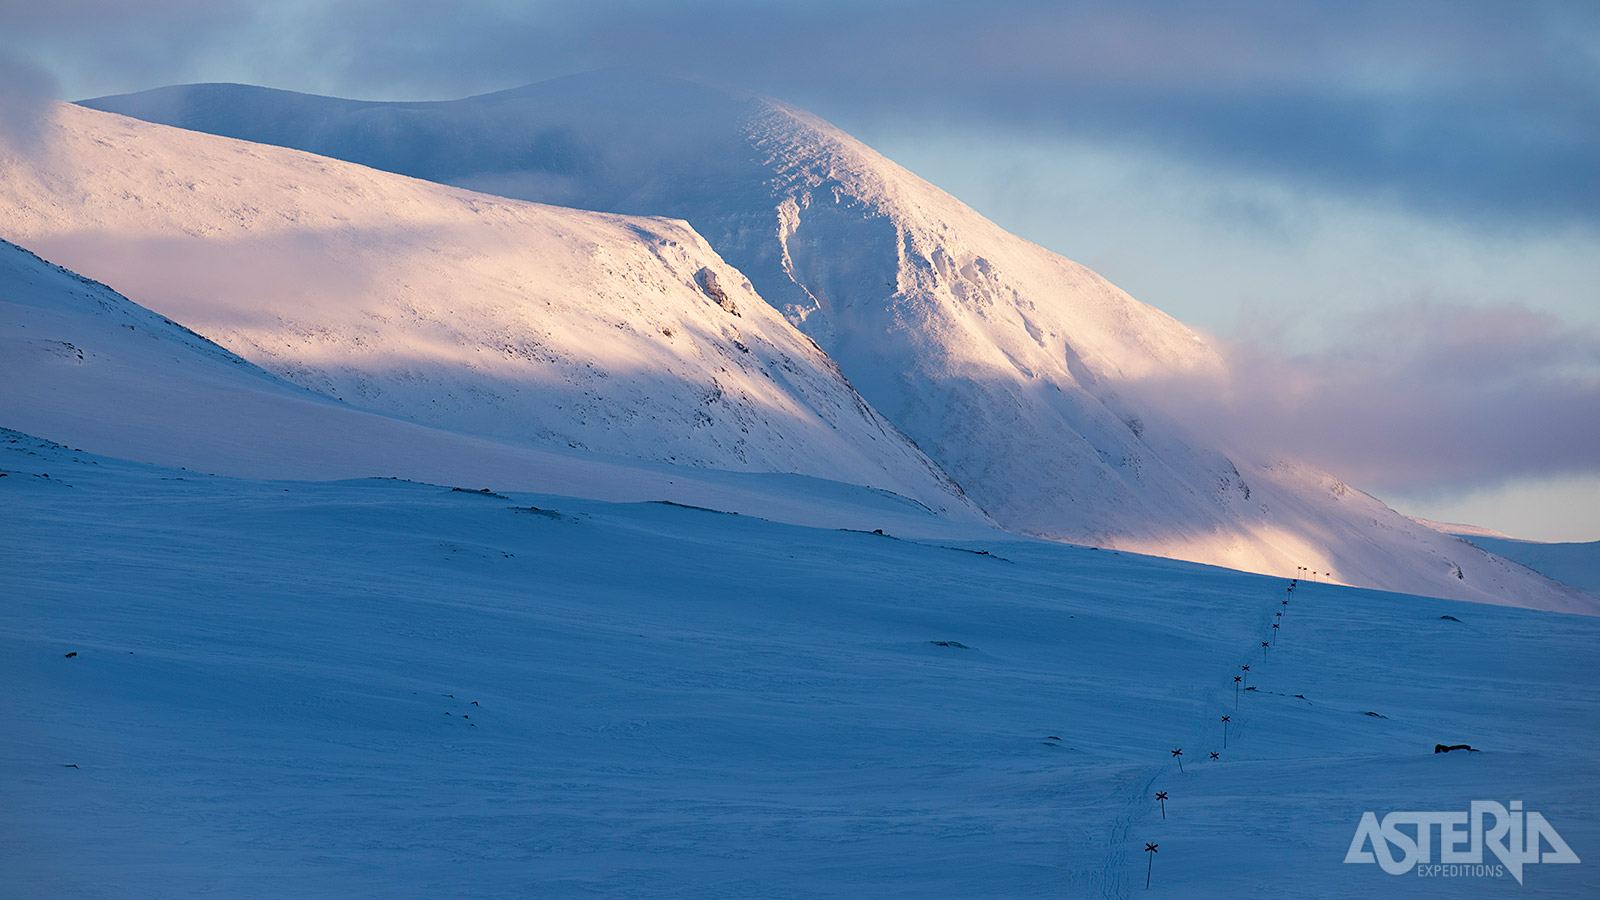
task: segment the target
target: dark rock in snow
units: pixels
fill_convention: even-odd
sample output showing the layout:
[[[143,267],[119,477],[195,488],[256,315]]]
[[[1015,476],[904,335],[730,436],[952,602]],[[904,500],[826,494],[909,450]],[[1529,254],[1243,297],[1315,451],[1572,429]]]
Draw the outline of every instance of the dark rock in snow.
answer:
[[[736,316],[740,315],[733,299],[721,288],[716,273],[708,267],[703,267],[695,273],[695,281],[704,293],[726,311]]]

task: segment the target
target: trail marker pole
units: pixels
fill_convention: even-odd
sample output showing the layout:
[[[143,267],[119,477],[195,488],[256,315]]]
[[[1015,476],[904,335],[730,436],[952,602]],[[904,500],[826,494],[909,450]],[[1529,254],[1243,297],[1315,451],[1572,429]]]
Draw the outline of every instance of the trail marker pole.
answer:
[[[1148,857],[1149,861],[1147,864],[1147,890],[1150,888],[1151,874],[1153,870],[1153,857],[1157,850],[1157,844],[1147,842],[1145,845],[1145,851],[1151,855]]]
[[[1245,688],[1248,689],[1247,679],[1250,669],[1250,665],[1241,665],[1241,670],[1246,674],[1242,677],[1245,679]]]
[[[1236,699],[1236,711],[1239,707],[1240,686],[1242,680],[1241,676],[1233,676],[1233,681],[1235,689]]]
[[[1263,655],[1265,659],[1269,645],[1269,643],[1265,641],[1261,642],[1261,646],[1263,650]]]
[[[1166,819],[1164,803],[1168,796],[1168,792],[1163,791],[1156,794],[1156,799],[1160,802],[1163,819]]]
[[[1172,757],[1178,760],[1180,767],[1180,773],[1183,773],[1183,767],[1182,756],[1183,752],[1182,748],[1178,748],[1171,751]]]
[[[1213,760],[1220,760],[1219,753],[1215,752],[1211,752],[1209,758]]]
[[[1224,749],[1227,749],[1228,741],[1228,727],[1231,720],[1231,716],[1224,715],[1220,718],[1224,726]]]
[[[1279,623],[1274,622],[1271,626],[1273,630],[1272,635],[1272,640],[1274,644],[1279,631],[1280,627]]]

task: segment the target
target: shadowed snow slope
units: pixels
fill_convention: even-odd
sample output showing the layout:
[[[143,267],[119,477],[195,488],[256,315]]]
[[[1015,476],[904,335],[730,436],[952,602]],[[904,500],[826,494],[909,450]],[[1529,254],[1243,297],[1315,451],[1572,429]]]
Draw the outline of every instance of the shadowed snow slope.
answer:
[[[936,509],[981,518],[946,475],[858,395],[825,354],[784,320],[682,222],[583,212],[491,197],[289,150],[214,137],[62,104],[46,136],[48,152],[30,160],[0,160],[0,218],[10,239],[118,290],[296,384],[380,412],[511,444],[556,446],[726,470],[796,473],[895,491]]]
[[[748,898],[1446,900],[1595,897],[1600,777],[1591,749],[1600,725],[1600,619],[1308,584],[1296,591],[1270,655],[1261,652],[1287,581],[992,532],[981,542],[918,541],[773,523],[657,504],[609,504],[534,493],[487,496],[389,480],[316,483],[222,479],[75,452],[0,430],[0,675],[7,711],[0,743],[0,898],[388,898],[744,900]],[[1466,810],[1473,800],[1520,801],[1556,829],[1582,864],[1533,863],[1495,877],[1421,877],[1343,862],[1364,811]],[[1147,892],[1145,841],[1161,845]],[[1470,743],[1478,753],[1433,753],[1439,743]],[[1253,690],[1234,692],[1243,664]]]
[[[685,219],[774,306],[832,355],[855,386],[1004,526],[1021,532],[1288,575],[1307,567],[1342,581],[1410,592],[1561,609],[1592,606],[1576,593],[1418,525],[1330,476],[1292,463],[1251,459],[1248,448],[1219,448],[1198,440],[1130,396],[1144,380],[1216,372],[1223,363],[1195,333],[1079,265],[1013,235],[815,116],[757,95],[630,73],[611,72],[567,78],[459,101],[436,103],[363,103],[235,85],[193,85],[88,101],[88,105],[183,127],[286,146],[503,195],[629,214],[668,215]]]

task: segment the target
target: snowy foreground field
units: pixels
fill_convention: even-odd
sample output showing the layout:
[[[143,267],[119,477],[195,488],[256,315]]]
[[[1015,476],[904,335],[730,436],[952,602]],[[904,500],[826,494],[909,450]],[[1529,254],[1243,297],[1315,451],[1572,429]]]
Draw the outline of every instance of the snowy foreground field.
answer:
[[[1159,897],[1599,897],[1600,719],[1600,619],[1307,584],[1284,610],[1285,580],[970,529],[960,539],[809,528],[659,503],[618,504],[384,480],[317,483],[232,480],[90,456],[21,434],[0,431],[0,685],[0,895],[7,897]],[[1539,810],[1584,862],[1525,866],[1522,878],[1396,876],[1343,861],[1363,811],[1464,810],[1476,799]],[[1435,755],[1435,743],[1470,743],[1483,752]],[[1236,704],[1232,679],[1245,664],[1252,687]],[[800,480],[772,478],[773,492],[805,490]],[[1264,656],[1276,610],[1282,634]]]

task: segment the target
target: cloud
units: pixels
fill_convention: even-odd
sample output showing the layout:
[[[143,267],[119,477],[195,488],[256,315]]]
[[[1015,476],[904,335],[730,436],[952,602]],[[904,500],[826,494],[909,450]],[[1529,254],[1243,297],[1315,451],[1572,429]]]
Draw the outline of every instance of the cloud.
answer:
[[[1298,354],[1263,337],[1225,347],[1231,371],[1218,381],[1179,380],[1141,383],[1133,391],[1203,433],[1257,459],[1281,456],[1305,459],[1371,491],[1414,494],[1498,485],[1512,479],[1600,472],[1600,336],[1598,332],[1575,329],[1550,316],[1518,306],[1461,307],[1424,299],[1358,317],[1342,343],[1310,354]]]
[[[30,61],[0,52],[0,152],[27,154],[37,151],[42,145],[44,133],[43,126],[49,116],[56,85],[47,71]]]
[[[65,4],[19,4],[7,23],[14,40],[45,46],[78,83],[105,94],[188,80],[242,80],[301,90],[390,99],[441,99],[604,66],[630,64],[707,77],[775,94],[832,118],[931,117],[958,123],[985,120],[1048,133],[1138,142],[1220,167],[1273,172],[1335,188],[1391,195],[1441,213],[1530,222],[1600,218],[1600,8],[1591,3],[1416,0],[1296,4],[1250,0],[1129,4],[1112,2],[897,0],[789,4],[702,0],[674,3],[604,0],[586,4],[348,0],[330,3],[161,0],[136,5],[74,0]]]
[[[1517,479],[1467,492],[1424,492],[1416,495],[1386,496],[1384,500],[1401,512],[1445,523],[1465,523],[1488,527],[1523,540],[1559,542],[1600,540],[1600,474]]]

